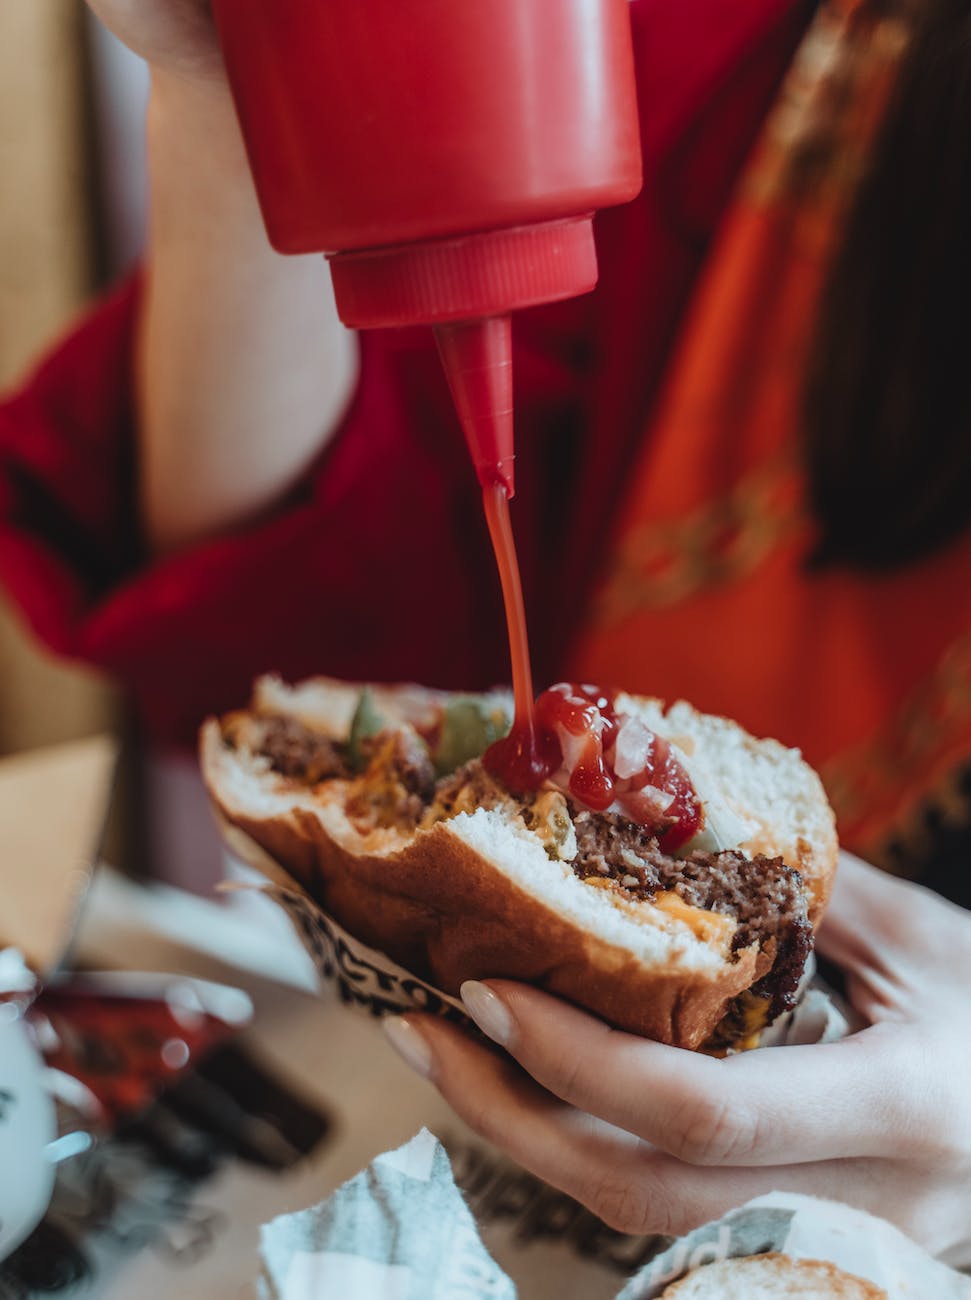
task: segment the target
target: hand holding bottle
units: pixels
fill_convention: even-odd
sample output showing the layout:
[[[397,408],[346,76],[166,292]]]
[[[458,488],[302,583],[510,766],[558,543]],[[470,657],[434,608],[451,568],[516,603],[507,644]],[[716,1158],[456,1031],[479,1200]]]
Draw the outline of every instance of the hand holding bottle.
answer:
[[[241,526],[274,506],[304,473],[336,427],[357,377],[355,338],[339,324],[326,265],[321,257],[283,257],[272,250],[265,232],[207,0],[90,0],[91,9],[129,49],[147,60],[152,74],[147,133],[151,196],[145,283],[140,306],[137,376],[139,494],[143,533],[157,552],[173,551]]]

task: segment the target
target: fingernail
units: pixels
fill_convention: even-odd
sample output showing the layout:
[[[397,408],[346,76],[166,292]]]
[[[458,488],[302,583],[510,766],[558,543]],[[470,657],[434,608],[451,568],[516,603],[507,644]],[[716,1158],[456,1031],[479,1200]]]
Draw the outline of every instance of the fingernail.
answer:
[[[412,1070],[424,1078],[430,1078],[433,1065],[433,1057],[429,1043],[419,1030],[404,1017],[396,1016],[383,1018],[382,1028],[388,1041],[397,1053]]]
[[[464,1005],[476,1023],[488,1037],[503,1046],[507,1046],[512,1038],[514,1026],[513,1019],[505,1004],[495,992],[486,985],[477,981],[466,981],[461,985],[460,994]]]

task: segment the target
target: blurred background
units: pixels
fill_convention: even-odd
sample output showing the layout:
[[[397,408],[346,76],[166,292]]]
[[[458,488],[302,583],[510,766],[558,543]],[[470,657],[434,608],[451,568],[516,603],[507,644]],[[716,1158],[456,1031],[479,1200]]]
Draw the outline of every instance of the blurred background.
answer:
[[[18,381],[98,289],[130,268],[142,246],[145,212],[143,122],[147,85],[146,68],[92,19],[81,0],[4,0],[0,8],[0,174],[4,179],[0,210],[0,388],[7,389]],[[16,620],[0,592],[0,754],[118,727],[118,705],[107,685],[90,672],[66,668],[40,650]]]

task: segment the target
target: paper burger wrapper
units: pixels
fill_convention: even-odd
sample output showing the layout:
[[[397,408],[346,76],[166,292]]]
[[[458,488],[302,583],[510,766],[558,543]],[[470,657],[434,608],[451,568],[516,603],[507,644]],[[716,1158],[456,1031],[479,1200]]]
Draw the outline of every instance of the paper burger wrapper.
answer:
[[[283,908],[322,981],[333,982],[343,1003],[376,1018],[415,1010],[435,1014],[478,1031],[459,1000],[415,976],[351,935],[274,859],[246,833],[220,818],[220,832],[233,859],[263,876],[263,883],[252,886]],[[815,979],[815,963],[810,958],[794,1010],[774,1022],[762,1035],[761,1046],[779,1046],[835,1041],[855,1029],[851,1011]],[[237,881],[223,888],[243,888]]]
[[[423,1130],[404,1146],[376,1157],[368,1167],[315,1207],[282,1217],[265,1226],[261,1234],[262,1275],[257,1286],[265,1300],[425,1300],[514,1300],[516,1287],[486,1249],[475,1220],[457,1187],[446,1151],[430,1132]],[[620,1291],[603,1292],[617,1300],[656,1300],[670,1283],[726,1258],[778,1252],[797,1259],[825,1261],[878,1287],[892,1300],[969,1300],[971,1281],[935,1260],[889,1223],[840,1203],[773,1191],[676,1240],[627,1281]],[[522,1294],[550,1296],[560,1294],[556,1278],[548,1277],[545,1284]]]
[[[667,1286],[695,1270],[724,1259],[778,1252],[795,1259],[824,1261],[883,1290],[890,1300],[971,1300],[971,1280],[938,1261],[890,1223],[842,1203],[791,1193],[773,1192],[753,1200],[674,1242],[635,1276],[618,1295],[616,1300],[657,1300]]]
[[[251,886],[280,906],[287,915],[298,938],[313,961],[319,980],[334,984],[343,1003],[375,1018],[413,1011],[429,1012],[468,1026],[473,1026],[460,1001],[408,972],[381,953],[360,942],[335,921],[278,862],[244,832],[220,819],[220,828],[225,844],[236,861],[262,875],[263,883]],[[247,888],[236,881],[223,888]]]

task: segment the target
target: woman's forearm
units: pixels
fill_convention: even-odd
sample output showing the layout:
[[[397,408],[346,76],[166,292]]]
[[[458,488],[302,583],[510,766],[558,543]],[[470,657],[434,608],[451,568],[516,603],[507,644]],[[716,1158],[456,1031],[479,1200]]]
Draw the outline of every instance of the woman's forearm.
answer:
[[[278,502],[323,447],[348,401],[357,373],[357,342],[338,322],[326,265],[320,256],[283,257],[268,245],[227,87],[222,80],[198,83],[169,73],[154,74],[147,122],[151,179],[150,232],[146,290],[138,344],[138,394],[140,413],[140,490],[145,534],[157,551],[169,551],[242,524]]]

